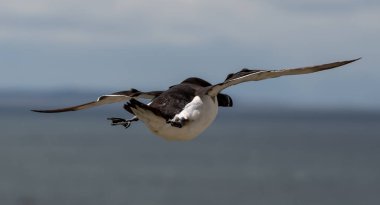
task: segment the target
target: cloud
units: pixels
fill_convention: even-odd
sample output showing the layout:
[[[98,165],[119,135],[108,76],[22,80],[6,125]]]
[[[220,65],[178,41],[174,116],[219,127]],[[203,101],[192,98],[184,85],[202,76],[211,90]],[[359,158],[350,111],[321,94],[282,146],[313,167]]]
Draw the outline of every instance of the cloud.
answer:
[[[276,43],[281,45],[279,38],[285,38],[289,41],[295,41],[299,39],[297,33],[303,32],[307,35],[312,33],[316,36],[322,36],[328,33],[339,33],[340,27],[351,26],[379,31],[378,23],[372,19],[380,19],[380,9],[379,4],[372,0],[370,5],[365,7],[366,1],[361,2],[359,8],[357,1],[345,1],[341,0],[329,1],[285,1],[274,0],[268,1],[255,1],[239,0],[235,1],[221,0],[217,1],[185,0],[170,1],[166,0],[148,1],[140,0],[124,1],[120,0],[98,1],[85,0],[81,1],[61,1],[39,0],[31,1],[19,0],[1,1],[0,13],[0,41],[7,42],[31,42],[60,44],[113,45],[197,45],[218,42],[226,42],[255,45]],[[319,40],[325,41],[329,38],[323,38]],[[330,13],[320,12],[326,10]],[[338,12],[343,10],[348,12]]]
[[[290,0],[286,1],[276,0],[270,0],[271,4],[275,6],[286,10],[299,12],[306,13],[310,12],[327,13],[348,13],[359,10],[363,9],[367,9],[373,7],[379,7],[380,2],[373,0],[358,1],[354,0],[310,0],[306,1],[300,0]]]
[[[357,1],[353,0],[291,0],[287,1],[275,0],[157,0],[153,1],[139,0],[78,0],[0,0],[0,66],[3,72],[0,78],[0,86],[45,88],[60,87],[68,87],[96,89],[133,87],[147,89],[159,86],[165,87],[190,75],[199,76],[214,82],[219,82],[226,74],[244,67],[278,68],[282,65],[288,67],[308,65],[349,58],[364,57],[357,65],[361,71],[347,69],[343,72],[331,72],[319,75],[324,78],[304,77],[258,83],[255,88],[261,85],[262,96],[256,97],[266,99],[270,96],[280,101],[289,101],[287,92],[292,91],[294,97],[293,102],[298,100],[296,96],[308,97],[313,101],[326,94],[326,89],[333,93],[331,82],[342,85],[334,91],[348,90],[343,94],[352,96],[352,103],[359,95],[362,101],[369,101],[376,92],[374,88],[379,87],[380,72],[374,68],[380,63],[378,56],[380,45],[378,38],[380,31],[380,3],[376,0]],[[251,89],[250,85],[243,85],[233,92],[239,94],[244,87]],[[286,82],[287,89],[279,89]],[[357,93],[353,97],[352,90]],[[265,92],[265,85],[269,91]],[[145,76],[148,71],[151,75]],[[142,76],[147,78],[141,81]]]

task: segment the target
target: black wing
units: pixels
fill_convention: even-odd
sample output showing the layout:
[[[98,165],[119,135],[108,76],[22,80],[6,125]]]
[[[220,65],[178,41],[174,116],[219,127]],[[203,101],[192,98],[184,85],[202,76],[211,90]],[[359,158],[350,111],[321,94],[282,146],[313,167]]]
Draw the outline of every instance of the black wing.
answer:
[[[297,68],[288,69],[274,70],[254,70],[244,69],[239,72],[235,73],[229,74],[224,82],[215,85],[210,87],[207,92],[209,95],[214,96],[218,95],[222,90],[231,86],[245,82],[252,81],[258,81],[267,79],[271,78],[275,78],[287,75],[295,75],[312,73],[330,69],[342,66],[351,63],[360,59],[359,57],[358,59],[343,61],[325,64],[313,66]]]
[[[103,95],[99,97],[96,101],[94,101],[87,103],[70,107],[56,109],[46,110],[31,110],[35,112],[46,113],[55,113],[73,111],[81,110],[108,104],[128,101],[134,98],[153,99],[158,96],[163,92],[161,91],[142,92],[135,89],[130,89],[132,90],[118,92],[107,95]]]

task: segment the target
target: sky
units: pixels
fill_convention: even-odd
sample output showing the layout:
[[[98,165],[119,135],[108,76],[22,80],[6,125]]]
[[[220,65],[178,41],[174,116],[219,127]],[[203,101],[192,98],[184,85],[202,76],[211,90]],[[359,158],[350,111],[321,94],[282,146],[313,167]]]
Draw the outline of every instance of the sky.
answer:
[[[376,65],[380,65],[380,2],[376,0],[287,0],[157,0],[153,1],[141,0],[80,0],[0,0],[0,90],[11,90],[50,91],[66,89],[85,91],[94,91],[111,92],[133,88],[144,90],[164,89],[191,76],[201,77],[213,83],[222,82],[228,73],[235,72],[243,68],[276,69],[305,66],[363,57],[363,59],[343,68],[309,75],[287,77],[243,84],[224,91],[243,103],[258,103],[283,104],[294,106],[311,106],[369,108],[380,109],[380,68]]]

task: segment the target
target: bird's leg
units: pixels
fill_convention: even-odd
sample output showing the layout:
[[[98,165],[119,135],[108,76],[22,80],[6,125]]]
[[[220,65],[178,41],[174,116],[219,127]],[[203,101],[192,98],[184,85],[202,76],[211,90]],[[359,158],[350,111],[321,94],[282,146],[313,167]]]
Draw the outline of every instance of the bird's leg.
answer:
[[[107,120],[111,120],[112,121],[111,124],[112,126],[121,125],[125,127],[126,128],[128,128],[131,124],[134,121],[138,121],[138,119],[136,116],[130,119],[126,119],[128,120],[121,118],[107,118]]]
[[[175,117],[175,118],[167,120],[167,124],[168,123],[172,126],[174,127],[181,128],[184,126],[185,122],[189,121],[188,120],[184,118]]]

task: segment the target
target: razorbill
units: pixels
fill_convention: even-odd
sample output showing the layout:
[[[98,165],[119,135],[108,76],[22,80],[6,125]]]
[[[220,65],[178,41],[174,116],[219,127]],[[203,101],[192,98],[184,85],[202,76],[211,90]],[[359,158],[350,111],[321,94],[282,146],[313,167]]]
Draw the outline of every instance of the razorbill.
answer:
[[[123,91],[101,96],[95,101],[75,106],[65,108],[49,110],[31,110],[35,112],[48,113],[54,113],[80,110],[117,102],[127,102],[123,108],[134,116],[130,119],[116,118],[107,118],[112,121],[111,125],[121,125],[128,128],[133,121],[141,120],[155,134],[169,140],[190,140],[195,138],[207,128],[214,120],[218,111],[218,106],[227,107],[232,107],[233,102],[230,96],[221,93],[221,91],[231,86],[250,81],[258,81],[288,75],[296,75],[316,72],[334,68],[351,63],[360,59],[343,61],[313,66],[289,69],[273,70],[253,70],[245,68],[238,72],[229,74],[223,82],[213,85],[202,79],[194,77],[188,78],[180,83],[172,86],[167,91],[156,91],[144,92],[134,89]],[[144,104],[136,99],[149,99],[150,103]]]

